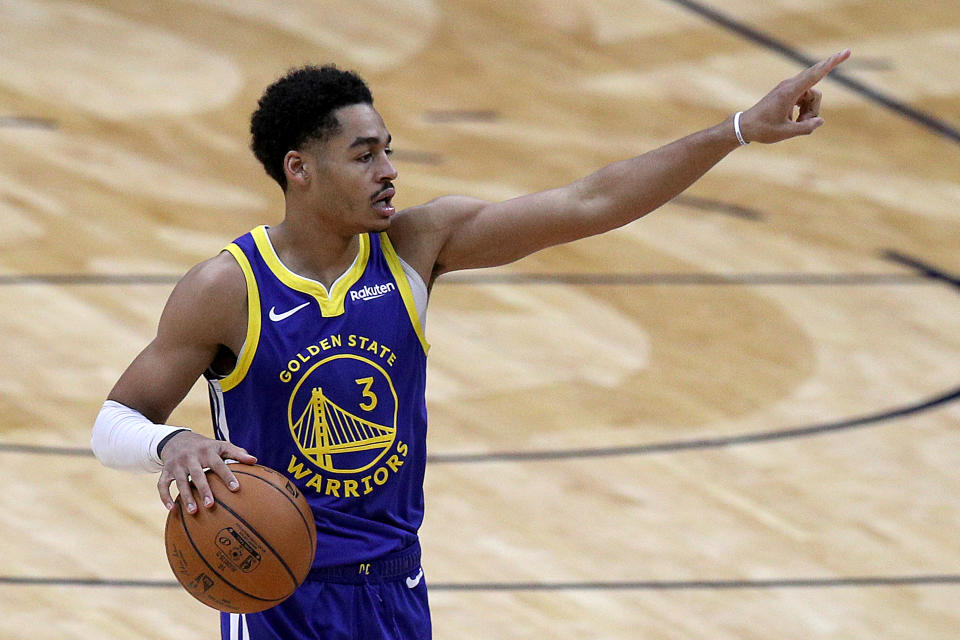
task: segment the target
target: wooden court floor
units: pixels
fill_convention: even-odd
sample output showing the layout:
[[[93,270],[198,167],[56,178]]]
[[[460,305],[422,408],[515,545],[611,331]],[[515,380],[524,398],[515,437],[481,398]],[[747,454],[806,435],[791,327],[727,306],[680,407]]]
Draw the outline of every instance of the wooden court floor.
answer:
[[[568,639],[957,638],[960,589],[960,381],[960,4],[944,1],[798,0],[427,0],[282,2],[278,0],[1,0],[0,5],[0,498],[0,639],[216,638],[217,616],[176,587],[162,552],[163,511],[154,479],[104,469],[88,454],[89,427],[114,380],[153,334],[160,309],[180,274],[256,224],[279,222],[283,199],[247,151],[247,120],[263,87],[293,64],[334,61],[365,74],[394,139],[401,206],[454,192],[497,200],[565,183],[610,162],[648,150],[747,107],[808,60],[850,46],[855,56],[823,86],[825,126],[809,138],[739,149],[687,192],[649,217],[607,235],[549,250],[501,269],[453,274],[438,281],[430,303],[428,512],[422,533],[436,639]],[[205,393],[199,385],[171,420],[210,433]]]

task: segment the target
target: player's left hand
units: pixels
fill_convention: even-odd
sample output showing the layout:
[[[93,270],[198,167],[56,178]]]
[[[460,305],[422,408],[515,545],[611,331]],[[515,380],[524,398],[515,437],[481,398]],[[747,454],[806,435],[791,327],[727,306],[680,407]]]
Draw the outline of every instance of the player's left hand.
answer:
[[[742,134],[747,142],[773,143],[801,135],[808,135],[825,123],[820,114],[821,92],[815,87],[829,72],[849,58],[852,53],[848,48],[823,60],[792,77],[783,81],[755,105],[743,113],[740,121]],[[794,120],[795,107],[799,111]]]

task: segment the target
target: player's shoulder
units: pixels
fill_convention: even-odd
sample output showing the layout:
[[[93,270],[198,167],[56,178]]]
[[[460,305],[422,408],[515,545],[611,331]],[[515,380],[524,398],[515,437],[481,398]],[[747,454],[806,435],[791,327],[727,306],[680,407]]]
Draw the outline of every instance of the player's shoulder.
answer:
[[[178,285],[207,295],[214,294],[218,291],[230,292],[244,289],[245,283],[243,271],[234,257],[225,251],[193,266],[181,279]]]
[[[482,200],[466,196],[453,195],[439,197],[426,203],[405,209],[397,213],[387,234],[401,258],[416,269],[426,282],[430,283],[434,277],[439,254],[453,231],[466,222],[475,213],[488,203]]]
[[[441,226],[464,215],[470,214],[478,210],[489,202],[474,197],[459,195],[446,195],[434,199],[425,203],[405,209],[397,213],[397,219],[394,224],[404,224],[426,226]]]
[[[206,318],[219,315],[235,313],[246,302],[246,282],[242,269],[232,255],[226,252],[221,252],[215,256],[201,262],[192,267],[179,281],[171,294],[168,305],[190,316],[200,315]]]
[[[388,234],[392,242],[399,246],[408,245],[412,242],[417,243],[428,242],[431,236],[445,237],[451,228],[464,220],[488,203],[485,201],[467,196],[451,195],[436,198],[430,201],[399,211],[392,222]]]
[[[230,254],[221,253],[194,266],[181,278],[171,293],[163,310],[158,329],[158,339],[170,341],[175,344],[192,344],[213,345],[218,344],[237,345],[242,344],[244,323],[237,321],[246,317],[247,304],[246,283],[242,270]]]

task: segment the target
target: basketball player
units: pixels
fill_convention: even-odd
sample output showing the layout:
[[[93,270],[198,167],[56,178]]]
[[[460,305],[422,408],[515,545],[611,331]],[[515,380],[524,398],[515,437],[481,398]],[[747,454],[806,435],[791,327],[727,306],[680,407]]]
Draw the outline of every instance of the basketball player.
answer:
[[[222,637],[261,640],[422,640],[432,636],[417,534],[422,519],[426,429],[425,382],[427,344],[423,330],[428,293],[436,277],[455,270],[503,265],[549,246],[608,231],[635,220],[675,197],[733,150],[750,142],[771,143],[810,133],[824,123],[819,114],[821,95],[814,85],[851,54],[844,50],[782,82],[750,109],[651,152],[606,167],[567,186],[498,203],[451,195],[397,213],[393,204],[397,172],[390,159],[391,136],[361,78],[333,67],[295,69],[266,89],[252,118],[252,150],[285,194],[285,218],[274,227],[261,226],[235,240],[218,255],[192,268],[175,287],[160,318],[157,335],[119,378],[95,423],[91,444],[100,461],[115,468],[161,472],[157,489],[166,508],[173,508],[170,486],[174,482],[190,514],[214,504],[203,469],[210,469],[235,491],[240,487],[225,460],[264,464],[285,473],[309,499],[318,524],[317,555],[309,578],[289,600],[260,614],[222,616]],[[209,381],[215,440],[164,422],[201,374]]]

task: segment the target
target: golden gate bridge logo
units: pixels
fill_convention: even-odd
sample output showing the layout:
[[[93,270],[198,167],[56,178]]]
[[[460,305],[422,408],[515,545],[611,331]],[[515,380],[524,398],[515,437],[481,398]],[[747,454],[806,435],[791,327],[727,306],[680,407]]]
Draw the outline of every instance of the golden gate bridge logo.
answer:
[[[294,390],[290,400],[289,425],[291,433],[302,453],[322,469],[333,472],[349,473],[363,471],[376,463],[391,448],[396,436],[396,396],[389,378],[382,368],[366,359],[347,355],[327,358],[307,371]],[[370,392],[375,378],[365,377],[356,380],[359,391],[365,392],[356,412],[345,409],[326,395],[323,385],[318,384],[324,377],[351,380],[357,376],[359,362],[373,367],[381,373],[377,396]],[[300,397],[309,392],[309,398],[300,414],[295,419],[292,412],[294,401],[304,384]],[[325,364],[341,365],[328,370],[326,376],[315,376],[312,382],[308,380],[316,369]],[[358,414],[370,404],[378,406],[381,410],[364,417]],[[381,424],[392,413],[393,425]],[[338,386],[337,393],[342,395],[344,390]],[[392,398],[393,411],[389,406]],[[370,399],[380,397],[382,401]],[[382,396],[393,396],[388,399]]]
[[[366,451],[379,451],[374,460],[382,455],[391,445],[395,436],[395,428],[377,424],[354,415],[333,403],[323,395],[322,388],[317,387],[312,390],[311,399],[304,411],[292,426],[292,432],[298,443],[302,452],[322,468],[331,471],[348,471],[344,469],[335,469],[332,456],[339,453]]]

